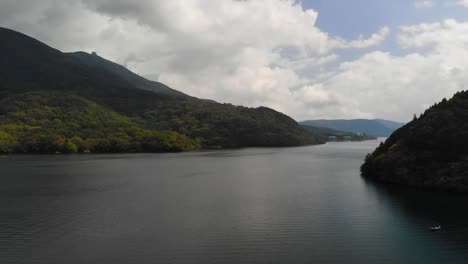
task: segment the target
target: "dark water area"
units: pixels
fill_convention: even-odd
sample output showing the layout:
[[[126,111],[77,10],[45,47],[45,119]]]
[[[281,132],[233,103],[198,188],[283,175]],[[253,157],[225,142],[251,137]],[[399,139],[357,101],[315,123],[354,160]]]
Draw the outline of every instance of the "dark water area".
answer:
[[[360,178],[359,169],[365,155],[378,145],[378,140],[359,143],[331,143],[321,146],[275,149],[249,149],[171,154],[10,156],[0,159],[0,263],[113,263],[306,263],[468,263],[468,212],[464,207],[468,201],[468,195],[440,193],[369,183]],[[428,227],[437,224],[443,225],[441,232],[429,232]]]

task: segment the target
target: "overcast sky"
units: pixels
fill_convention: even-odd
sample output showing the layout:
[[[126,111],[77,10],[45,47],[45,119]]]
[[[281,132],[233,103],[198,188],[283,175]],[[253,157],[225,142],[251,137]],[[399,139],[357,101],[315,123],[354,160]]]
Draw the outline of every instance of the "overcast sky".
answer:
[[[468,0],[411,1],[355,0],[306,0],[302,1],[276,0],[144,0],[137,1],[119,0],[0,0],[0,26],[20,31],[63,51],[96,51],[99,55],[119,63],[150,79],[160,81],[174,88],[194,96],[249,106],[268,106],[290,115],[298,120],[324,118],[382,118],[400,121],[407,121],[434,103],[468,87]]]

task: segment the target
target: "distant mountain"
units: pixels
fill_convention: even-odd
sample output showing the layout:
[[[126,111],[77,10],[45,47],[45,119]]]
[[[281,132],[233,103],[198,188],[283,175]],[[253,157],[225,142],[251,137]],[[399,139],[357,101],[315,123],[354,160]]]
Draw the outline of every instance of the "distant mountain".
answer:
[[[468,192],[468,91],[456,93],[449,101],[445,99],[428,109],[420,116],[396,131],[372,153],[367,156],[365,162],[361,167],[362,175],[366,178],[384,182],[394,183],[431,189]]]
[[[380,119],[376,119],[374,120],[380,123],[386,127],[390,128],[395,130],[403,126],[405,124],[403,123],[387,120]]]
[[[358,141],[373,140],[377,139],[377,137],[365,134],[366,133],[358,133],[348,132],[332,129],[331,128],[317,127],[302,125],[305,129],[311,132],[316,133],[323,136],[324,137],[326,141]]]
[[[40,138],[45,142],[67,142],[76,136],[74,130],[83,140],[92,139],[106,139],[111,151],[125,151],[128,142],[141,143],[141,130],[154,132],[163,131],[173,131],[172,140],[177,141],[187,135],[187,142],[193,140],[203,147],[294,146],[323,143],[323,138],[319,135],[306,130],[290,117],[266,107],[250,108],[195,98],[170,88],[160,83],[147,80],[131,72],[124,67],[92,54],[82,52],[64,53],[23,34],[0,27],[0,100],[3,104],[16,106],[3,109],[0,113],[0,126],[0,144],[7,142],[10,150],[12,142],[16,142],[15,150],[25,149],[29,153],[38,148],[23,148],[21,140],[31,136]],[[68,110],[69,100],[81,101],[96,105],[104,111],[117,114],[138,127],[134,132],[117,133],[110,136],[102,127],[86,123],[87,118],[94,121],[93,113],[86,107],[82,108],[71,117],[61,113]],[[56,119],[56,123],[45,122],[46,119]],[[87,130],[88,125],[97,128]],[[77,127],[78,129],[64,129],[67,127]],[[44,152],[42,147],[35,152]],[[181,150],[188,149],[182,146]],[[154,149],[160,149],[157,145]]]
[[[311,120],[300,122],[301,125],[305,125],[317,127],[323,127],[343,131],[355,133],[363,133],[379,137],[388,137],[390,134],[403,125],[404,124],[388,120],[376,119],[371,120],[365,119],[339,120],[326,120],[322,119],[320,120]]]

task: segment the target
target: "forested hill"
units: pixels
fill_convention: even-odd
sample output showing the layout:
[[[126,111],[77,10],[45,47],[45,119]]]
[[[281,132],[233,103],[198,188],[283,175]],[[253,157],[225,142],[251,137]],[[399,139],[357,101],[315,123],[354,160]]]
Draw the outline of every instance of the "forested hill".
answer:
[[[143,128],[128,118],[76,95],[69,95],[57,92],[33,92],[9,97],[0,100],[0,152],[7,153],[50,153],[97,152],[167,152],[191,150],[200,147],[199,142],[178,133],[166,131],[162,132]]]
[[[367,157],[361,169],[364,177],[381,181],[441,190],[468,191],[468,91],[456,93],[450,100],[444,100],[425,111],[422,115],[395,132],[371,154]]]
[[[146,131],[173,131],[192,140],[203,147],[294,146],[323,143],[324,139],[319,135],[307,131],[288,116],[265,107],[250,108],[195,98],[170,88],[160,83],[149,81],[133,73],[121,66],[100,57],[96,54],[79,53],[64,53],[23,34],[0,27],[0,49],[2,53],[0,57],[0,100],[14,106],[16,100],[25,100],[29,102],[40,94],[39,105],[35,104],[34,110],[27,107],[5,108],[0,115],[0,124],[17,127],[3,132],[0,143],[15,140],[19,141],[24,135],[21,129],[26,129],[30,135],[46,131],[64,139],[75,136],[65,133],[63,129],[48,127],[45,131],[42,123],[33,116],[33,112],[43,112],[51,107],[58,111],[66,110],[67,101],[70,97],[97,105],[106,111],[114,112]],[[93,131],[100,133],[101,127],[79,135],[82,140],[97,138]],[[90,114],[84,110],[74,114],[81,116]],[[51,106],[52,100],[61,102]],[[64,125],[69,123],[57,117]],[[19,106],[24,101],[18,101]],[[77,125],[85,125],[78,122]]]

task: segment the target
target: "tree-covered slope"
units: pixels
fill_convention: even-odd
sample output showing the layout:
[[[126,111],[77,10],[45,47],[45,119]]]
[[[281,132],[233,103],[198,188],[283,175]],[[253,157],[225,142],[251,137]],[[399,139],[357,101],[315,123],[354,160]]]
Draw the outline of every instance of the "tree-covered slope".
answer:
[[[175,131],[193,138],[198,138],[203,146],[237,147],[254,146],[293,146],[323,143],[321,137],[304,129],[292,119],[285,115],[265,107],[251,108],[222,104],[189,96],[156,82],[152,82],[137,75],[118,65],[93,54],[80,53],[63,53],[23,34],[0,27],[0,49],[2,53],[0,57],[0,100],[20,94],[34,92],[55,92],[71,95],[76,95],[127,117],[136,122],[145,129],[168,130]]]
[[[428,109],[419,117],[396,131],[370,155],[368,155],[361,169],[364,177],[381,181],[444,190],[468,191],[468,92],[458,92],[451,100],[444,100]]]
[[[87,151],[94,152],[144,152],[181,151],[194,149],[199,147],[198,142],[175,132],[161,132],[145,129],[123,116],[83,98],[78,96],[55,93],[35,92],[6,97],[0,101],[0,153],[30,153],[83,152]]]
[[[250,108],[228,104],[221,104],[208,101],[186,101],[182,102],[177,102],[177,107],[169,107],[163,104],[158,106],[153,110],[145,112],[141,118],[141,122],[146,123],[146,126],[154,129],[165,130],[174,130],[195,138],[202,138],[205,145],[212,146],[235,147],[262,146],[299,146],[303,145],[325,143],[324,139],[319,135],[315,133],[307,131],[298,125],[294,120],[287,116],[266,107]]]

